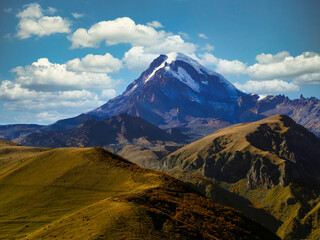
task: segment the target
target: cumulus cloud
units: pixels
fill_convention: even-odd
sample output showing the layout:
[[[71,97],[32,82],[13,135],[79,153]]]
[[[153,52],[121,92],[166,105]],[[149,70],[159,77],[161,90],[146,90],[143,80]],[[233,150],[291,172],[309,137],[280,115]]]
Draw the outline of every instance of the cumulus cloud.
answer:
[[[199,62],[206,66],[215,66],[215,71],[223,75],[241,75],[246,74],[247,70],[247,66],[246,64],[241,62],[242,61],[234,60],[231,61],[227,60],[218,58],[213,55],[214,54],[209,53],[205,53],[203,54],[199,54]]]
[[[103,89],[99,97],[97,93],[91,91],[85,90],[55,91],[37,91],[22,87],[22,85],[18,83],[5,80],[0,83],[0,100],[4,100],[5,102],[3,106],[6,111],[18,112],[22,112],[24,121],[28,121],[26,118],[30,117],[30,122],[46,123],[53,122],[59,119],[73,116],[82,112],[85,112],[103,104],[107,100],[115,96],[116,94],[115,90],[111,89]]]
[[[133,47],[128,51],[125,54],[123,60],[126,64],[129,69],[132,70],[137,71],[141,71],[145,70],[148,65],[157,57],[158,57],[158,54],[151,53],[147,53],[144,51],[144,47],[140,47]]]
[[[103,89],[100,95],[99,99],[104,100],[106,100],[116,97],[116,91],[113,89]]]
[[[12,110],[31,110],[36,108],[36,111],[48,110],[52,110],[63,107],[68,108],[75,107],[80,108],[84,106],[96,107],[100,103],[98,95],[96,93],[85,90],[56,91],[51,92],[45,91],[36,91],[25,88],[20,84],[6,80],[1,82],[0,89],[0,100],[7,100],[6,107]]]
[[[84,17],[84,14],[78,13],[74,13],[76,12],[70,14],[72,15],[72,16],[77,19]]]
[[[34,90],[47,91],[65,90],[72,89],[105,89],[113,87],[118,81],[111,79],[108,75],[104,73],[84,72],[76,72],[67,70],[67,64],[62,64],[52,63],[46,58],[42,58],[28,66],[18,66],[11,71],[16,74],[15,79],[17,83],[26,88]],[[82,67],[93,68],[93,65],[89,66],[80,64]]]
[[[287,82],[282,80],[276,79],[272,80],[256,81],[250,80],[243,84],[237,83],[234,84],[237,88],[245,92],[250,93],[255,93],[264,95],[265,94],[277,94],[286,92],[290,92],[299,91],[299,86],[291,82]]]
[[[105,41],[107,45],[114,45],[120,43],[129,43],[133,45],[151,45],[159,38],[163,39],[166,36],[164,31],[157,32],[153,27],[137,24],[131,19],[127,17],[122,18],[118,18],[114,20],[108,21],[102,21],[97,23],[92,26],[87,30],[82,28],[77,29],[69,38],[72,43],[72,48],[85,47],[97,47],[101,41]]]
[[[286,51],[282,51],[274,55],[270,54],[267,54],[263,53],[256,56],[256,60],[261,64],[268,64],[280,62],[284,60],[285,58],[290,56],[290,53]]]
[[[168,48],[172,48],[172,45],[177,44],[177,48],[181,50],[182,44],[185,49],[189,47],[195,48],[194,44],[190,43],[185,43],[179,35],[175,35],[166,32],[162,30],[160,31],[155,30],[153,27],[145,25],[140,24],[136,24],[133,20],[127,17],[123,17],[108,21],[102,21],[95,24],[88,29],[80,28],[70,35],[69,39],[72,43],[71,48],[86,47],[95,47],[99,46],[100,42],[104,40],[107,45],[113,45],[121,43],[128,43],[134,46],[140,46],[152,48],[161,45],[162,50],[166,44]]]
[[[199,54],[199,59],[198,59],[201,64],[206,66],[210,66],[215,65],[218,63],[219,59],[214,56],[213,54],[209,53],[202,53],[204,54]]]
[[[95,24],[87,30],[82,28],[78,29],[68,37],[72,44],[71,48],[86,47],[98,47],[101,41],[105,41],[106,45],[113,45],[121,43],[128,43],[132,46],[124,55],[123,61],[124,61],[129,69],[132,70],[140,71],[146,68],[154,58],[161,54],[175,51],[187,54],[193,54],[196,49],[196,45],[184,41],[180,35],[175,35],[171,33],[168,33],[162,30],[158,32],[155,28],[162,27],[161,23],[154,21],[146,24],[148,25],[136,24],[131,18],[125,17],[107,21],[103,21]]]
[[[83,72],[105,73],[115,73],[119,71],[123,66],[122,61],[118,59],[113,57],[111,54],[107,53],[104,55],[97,55],[89,54],[84,57],[81,59],[78,58],[71,60],[66,63],[67,69],[68,71]]]
[[[163,28],[163,25],[158,21],[151,21],[153,22],[148,22],[147,25],[154,28]]]
[[[224,75],[241,75],[246,73],[246,68],[247,68],[246,64],[242,63],[241,61],[235,60],[231,61],[222,59],[219,59],[216,65],[216,71],[221,74]]]
[[[41,5],[34,3],[25,5],[23,10],[18,13],[17,16],[19,19],[19,23],[18,23],[16,36],[21,39],[29,38],[34,35],[41,37],[50,35],[56,33],[70,33],[70,24],[71,24],[68,20],[63,18],[59,16],[45,16],[44,13],[45,12],[40,6]],[[49,8],[45,11],[51,13],[52,14],[57,10],[53,8]]]
[[[181,36],[166,32],[162,30],[158,31],[154,28],[160,26],[157,22],[148,23],[147,25],[137,24],[131,19],[127,17],[122,18],[118,18],[114,20],[98,22],[90,27],[89,29],[79,28],[68,37],[72,44],[71,48],[88,47],[98,47],[101,41],[103,41],[108,45],[114,45],[122,43],[127,43],[131,45],[131,49],[126,52],[123,59],[124,61],[130,69],[141,70],[142,66],[145,69],[157,55],[174,51],[189,54],[194,53],[197,47],[195,44],[184,41]],[[135,64],[137,59],[143,60]],[[136,56],[132,53],[140,54]]]
[[[30,65],[17,67],[12,70],[15,74],[15,81],[9,81],[7,80],[0,82],[0,100],[4,101],[3,107],[7,112],[24,113],[26,118],[33,116],[35,118],[30,122],[48,123],[64,117],[70,117],[80,113],[88,111],[101,105],[111,98],[116,97],[116,92],[113,88],[120,80],[114,80],[105,73],[110,72],[118,71],[122,65],[121,60],[114,58],[109,54],[104,55],[88,55],[81,59],[74,59],[64,64],[51,63],[47,58],[41,58]],[[66,67],[71,62],[74,69],[72,71]],[[106,63],[106,60],[111,62]]]
[[[198,36],[199,37],[204,39],[208,39],[208,37],[203,33],[199,33]]]
[[[248,67],[248,73],[251,78],[256,80],[277,79],[291,80],[295,83],[300,85],[311,84],[319,84],[320,82],[319,76],[320,72],[320,55],[316,53],[312,52],[305,52],[300,55],[293,57],[287,52],[281,52],[275,55],[267,54],[261,54],[256,57],[258,63]]]

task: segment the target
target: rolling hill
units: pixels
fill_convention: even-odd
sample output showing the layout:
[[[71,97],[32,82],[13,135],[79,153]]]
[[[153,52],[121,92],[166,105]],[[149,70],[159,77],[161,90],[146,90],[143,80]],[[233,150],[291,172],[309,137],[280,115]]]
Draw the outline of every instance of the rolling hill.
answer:
[[[130,162],[101,148],[62,148],[58,149],[26,147],[18,146],[10,142],[0,141],[0,239],[7,239],[21,238],[26,239],[145,239],[277,239],[274,235],[260,225],[250,220],[231,208],[224,207],[203,196],[184,183],[160,172],[141,168]]]

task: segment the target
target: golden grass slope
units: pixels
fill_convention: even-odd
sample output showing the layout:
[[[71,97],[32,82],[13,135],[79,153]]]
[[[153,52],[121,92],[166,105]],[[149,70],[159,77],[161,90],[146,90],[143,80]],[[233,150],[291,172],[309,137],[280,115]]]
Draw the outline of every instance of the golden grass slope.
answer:
[[[201,195],[182,182],[159,172],[141,168],[101,148],[66,148],[56,149],[21,147],[5,141],[0,141],[0,239],[153,239],[272,239],[276,238],[272,233],[234,210],[217,204]]]

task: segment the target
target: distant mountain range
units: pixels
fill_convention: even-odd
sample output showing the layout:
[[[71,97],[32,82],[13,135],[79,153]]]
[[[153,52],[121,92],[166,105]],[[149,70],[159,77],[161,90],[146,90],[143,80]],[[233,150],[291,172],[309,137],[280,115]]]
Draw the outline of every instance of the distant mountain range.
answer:
[[[292,119],[285,115],[276,115],[256,122],[233,125],[217,131],[211,135],[185,146],[162,159],[162,167],[175,176],[190,182],[197,188],[220,203],[231,206],[241,211],[248,216],[258,221],[277,233],[282,239],[316,239],[315,236],[319,236],[320,223],[318,217],[320,213],[320,201],[319,197],[320,189],[320,139],[300,125],[295,123]],[[264,213],[256,210],[261,209]],[[251,206],[256,207],[254,211]]]
[[[71,129],[88,120],[101,120],[124,113],[142,118],[163,129],[177,127],[189,136],[190,141],[196,140],[211,133],[216,130],[236,123],[256,121],[275,114],[286,114],[298,123],[303,125],[318,136],[320,136],[320,101],[316,98],[303,98],[291,100],[283,95],[265,97],[261,99],[258,95],[245,93],[239,90],[219,74],[202,66],[195,60],[181,53],[171,53],[166,55],[161,55],[151,63],[148,69],[141,74],[139,78],[129,85],[124,93],[109,101],[105,104],[87,113],[72,118],[60,120],[50,126],[28,125],[12,125],[0,126],[0,139],[14,140],[25,137],[28,133]]]
[[[178,129],[171,129],[165,131],[141,118],[131,116],[124,113],[119,115],[108,118],[104,120],[98,120],[92,119],[88,120],[74,128],[63,130],[55,130],[33,133],[30,134],[25,137],[16,140],[16,142],[24,146],[47,147],[86,147],[99,146],[104,147],[124,157],[130,157],[130,160],[142,166],[155,168],[159,169],[158,160],[168,154],[182,146],[186,141],[187,137],[181,133]],[[66,126],[65,122],[75,123],[75,119],[68,119],[56,123],[50,126],[50,129],[60,128]],[[91,115],[82,115],[86,117]]]
[[[18,143],[25,146],[48,147],[85,147],[100,146],[105,147],[112,144],[132,143],[143,137],[149,142],[162,141],[183,142],[182,135],[177,136],[169,133],[148,122],[145,120],[138,117],[134,117],[126,114],[119,114],[121,115],[114,116],[101,121],[95,120],[88,120],[76,127],[66,130],[47,131],[47,132],[29,134]]]

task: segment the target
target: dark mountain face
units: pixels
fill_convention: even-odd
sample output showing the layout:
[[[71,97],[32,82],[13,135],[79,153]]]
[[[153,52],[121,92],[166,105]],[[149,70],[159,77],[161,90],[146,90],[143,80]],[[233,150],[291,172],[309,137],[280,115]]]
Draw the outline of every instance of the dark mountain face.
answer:
[[[135,139],[143,137],[149,141],[183,141],[183,135],[175,134],[171,134],[166,132],[141,118],[130,116],[126,114],[120,114],[120,115],[108,118],[102,121],[94,120],[92,119],[87,121],[75,128],[67,130],[50,131],[46,132],[30,134],[19,142],[21,145],[30,146],[53,147],[79,147],[102,146],[106,146],[112,144],[118,144],[131,142]]]
[[[127,87],[126,91],[121,95],[111,100],[104,105],[90,112],[90,114],[102,115],[114,115],[122,112],[141,117],[156,125],[164,127],[183,126],[187,124],[191,121],[198,118],[217,118],[232,122],[238,121],[238,114],[239,110],[238,101],[239,97],[247,95],[237,89],[230,83],[220,75],[202,66],[194,60],[182,54],[175,53],[171,53],[166,55],[162,55],[153,61],[148,69],[142,73],[140,77]]]

